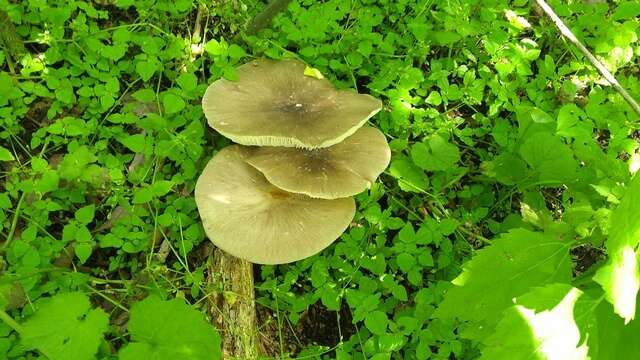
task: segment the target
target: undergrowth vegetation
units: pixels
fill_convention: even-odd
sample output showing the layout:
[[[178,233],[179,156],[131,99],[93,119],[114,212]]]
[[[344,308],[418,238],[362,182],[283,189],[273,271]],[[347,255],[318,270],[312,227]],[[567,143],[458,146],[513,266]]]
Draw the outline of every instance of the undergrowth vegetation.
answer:
[[[640,180],[631,180],[640,167],[640,118],[577,49],[566,42],[540,9],[528,1],[485,0],[295,0],[258,35],[244,34],[245,25],[265,4],[251,0],[221,1],[182,0],[0,1],[11,23],[3,22],[0,54],[0,305],[0,358],[103,359],[206,359],[219,357],[219,337],[207,319],[216,309],[210,298],[225,291],[210,272],[212,246],[204,234],[193,197],[196,178],[212,155],[230,142],[207,127],[200,103],[207,85],[219,78],[236,79],[235,67],[254,58],[297,58],[314,67],[337,86],[371,94],[384,102],[384,109],[370,121],[386,134],[393,152],[391,165],[372,188],[356,197],[358,210],[347,233],[321,254],[289,265],[255,267],[261,347],[270,358],[367,359],[514,359],[513,354],[529,355],[522,340],[532,336],[521,316],[576,314],[566,346],[579,353],[586,346],[592,359],[640,358],[640,319],[633,320],[638,279],[636,248],[640,239]],[[636,99],[640,99],[640,5],[635,0],[550,2],[560,17]],[[621,286],[616,271],[627,276]]]

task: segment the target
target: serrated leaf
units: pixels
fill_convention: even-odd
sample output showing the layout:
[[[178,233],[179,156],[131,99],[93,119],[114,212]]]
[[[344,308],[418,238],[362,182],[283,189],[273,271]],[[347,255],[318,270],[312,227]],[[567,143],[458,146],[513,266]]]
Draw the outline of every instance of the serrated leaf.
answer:
[[[119,351],[119,360],[160,359],[178,359],[211,360],[221,359],[221,347],[220,338],[214,327],[205,321],[203,314],[178,299],[163,301],[153,295],[133,305],[131,309],[128,329],[131,335],[132,341]]]
[[[606,265],[599,269],[593,279],[603,287],[607,299],[614,307],[615,312],[625,319],[625,324],[634,319],[636,311],[636,299],[640,284],[640,273],[636,250],[640,240],[640,176],[636,176],[629,185],[624,196],[616,209],[612,212],[608,238],[605,244],[610,258]]]
[[[78,292],[59,294],[39,304],[38,309],[23,325],[22,338],[22,343],[29,348],[36,348],[45,354],[50,359],[55,360],[60,359],[89,360],[94,358],[104,334],[108,328],[108,315],[101,309],[93,309],[87,296]]]
[[[443,301],[436,312],[436,316],[442,318],[456,318],[471,322],[470,327],[464,335],[470,338],[481,338],[487,335],[500,319],[502,311],[512,305],[512,299],[525,293],[534,287],[543,286],[550,282],[568,283],[572,276],[569,252],[569,243],[557,240],[549,235],[522,229],[515,229],[492,241],[490,245],[478,251],[474,257],[463,265],[463,272],[453,282],[454,286],[446,293]]]

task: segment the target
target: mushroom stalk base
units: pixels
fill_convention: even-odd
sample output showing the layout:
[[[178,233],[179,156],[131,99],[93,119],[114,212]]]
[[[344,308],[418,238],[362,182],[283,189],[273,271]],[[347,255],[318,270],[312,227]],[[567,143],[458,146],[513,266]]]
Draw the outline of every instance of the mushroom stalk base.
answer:
[[[209,309],[212,320],[221,333],[223,359],[245,359],[249,360],[258,358],[258,344],[253,272],[253,264],[245,260],[239,259],[216,248],[213,253],[213,259],[209,266],[209,283],[219,290],[216,295],[210,298]]]

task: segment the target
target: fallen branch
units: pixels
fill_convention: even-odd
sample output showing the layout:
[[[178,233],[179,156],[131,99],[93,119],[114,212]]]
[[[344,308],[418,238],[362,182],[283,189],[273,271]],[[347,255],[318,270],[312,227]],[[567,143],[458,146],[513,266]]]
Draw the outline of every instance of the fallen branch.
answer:
[[[626,101],[637,114],[640,115],[640,106],[631,96],[619,83],[613,75],[609,71],[575,36],[572,32],[555,13],[551,7],[547,4],[545,0],[535,0],[536,2],[541,8],[551,19],[562,35],[579,49],[596,68],[600,73],[614,88]]]

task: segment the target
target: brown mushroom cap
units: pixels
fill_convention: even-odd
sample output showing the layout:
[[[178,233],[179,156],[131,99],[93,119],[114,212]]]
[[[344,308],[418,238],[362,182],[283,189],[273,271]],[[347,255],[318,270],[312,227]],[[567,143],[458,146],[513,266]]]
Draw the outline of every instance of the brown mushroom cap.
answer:
[[[221,150],[210,160],[197,182],[195,190],[195,198],[205,231],[208,236],[215,245],[234,256],[259,264],[279,264],[292,262],[311,256],[325,248],[338,238],[348,226],[355,213],[355,203],[352,197],[332,200],[316,199],[301,195],[286,192],[270,184],[261,173],[244,161],[252,149],[233,144]]]
[[[363,127],[354,134],[343,141],[330,147],[310,150],[281,147],[263,147],[255,149],[248,157],[246,161],[261,172],[270,183],[286,191],[303,194],[316,198],[333,199],[351,196],[359,193],[370,187],[383,170],[388,166],[390,159],[390,149],[383,133],[373,127]]]
[[[304,75],[305,64],[295,60],[286,60],[278,61],[263,59],[242,65],[237,70],[239,81],[218,80],[209,86],[203,98],[202,106],[209,125],[223,135],[240,144],[246,145],[315,148],[327,147],[340,142],[352,134],[381,109],[381,101],[370,96],[345,90],[337,91],[327,79],[319,79]]]

